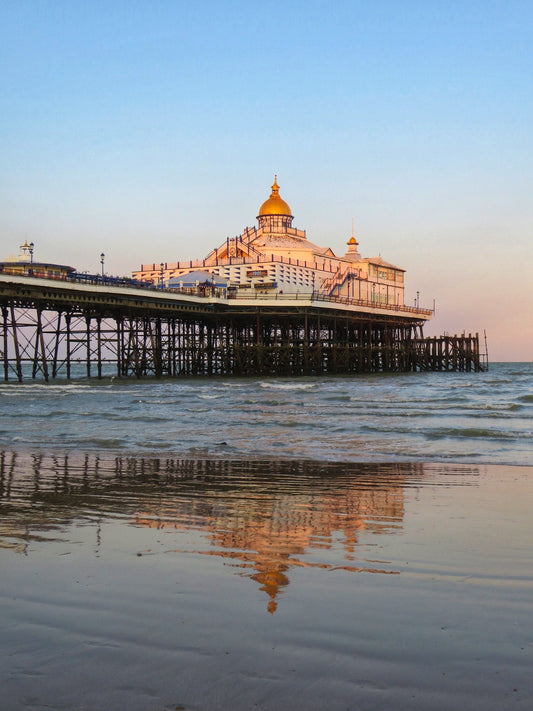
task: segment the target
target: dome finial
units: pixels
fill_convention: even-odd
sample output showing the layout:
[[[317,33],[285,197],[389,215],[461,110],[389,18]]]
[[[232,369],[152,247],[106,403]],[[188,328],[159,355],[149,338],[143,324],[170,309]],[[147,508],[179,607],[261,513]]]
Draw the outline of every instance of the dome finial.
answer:
[[[277,175],[276,173],[273,185],[271,187],[272,192],[269,198],[261,205],[258,217],[277,215],[290,217],[292,221],[291,211],[289,205],[279,196],[279,186],[277,182]]]
[[[349,245],[350,249],[349,251],[356,251],[357,249],[358,244],[359,244],[354,235],[354,219],[352,216],[352,231],[350,240],[346,243]]]
[[[347,250],[346,256],[359,257],[358,248],[359,244],[355,237],[354,232],[354,218],[352,218],[352,232],[351,237],[347,243],[348,247],[348,252]]]

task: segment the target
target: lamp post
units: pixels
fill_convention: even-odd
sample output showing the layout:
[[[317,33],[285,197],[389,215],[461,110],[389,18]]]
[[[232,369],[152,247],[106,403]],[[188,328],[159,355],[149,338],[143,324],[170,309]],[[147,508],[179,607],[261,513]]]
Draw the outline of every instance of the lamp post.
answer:
[[[34,244],[32,241],[29,245],[30,261],[30,272],[29,270],[30,275],[33,275],[33,258],[34,248]]]
[[[105,255],[103,252],[100,254],[101,272],[102,280],[104,277],[104,265]]]

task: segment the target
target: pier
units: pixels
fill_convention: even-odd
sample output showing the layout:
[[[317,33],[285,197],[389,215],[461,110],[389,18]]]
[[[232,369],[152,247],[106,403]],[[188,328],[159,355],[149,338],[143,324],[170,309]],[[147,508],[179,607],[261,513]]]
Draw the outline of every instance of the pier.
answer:
[[[59,378],[90,377],[271,376],[286,376],[423,371],[480,371],[486,366],[477,335],[423,338],[423,326],[433,313],[427,309],[312,293],[305,294],[257,293],[232,298],[209,290],[199,293],[107,283],[103,278],[45,277],[0,273],[0,364],[4,381],[35,379],[54,380]]]

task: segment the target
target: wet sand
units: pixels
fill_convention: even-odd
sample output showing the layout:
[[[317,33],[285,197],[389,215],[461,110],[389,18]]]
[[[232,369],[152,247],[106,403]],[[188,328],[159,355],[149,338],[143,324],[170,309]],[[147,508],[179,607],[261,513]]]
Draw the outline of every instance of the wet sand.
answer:
[[[303,461],[257,462],[141,458],[3,451],[0,455],[0,602],[2,606],[0,660],[1,709],[151,710],[348,709],[530,709],[533,702],[533,516],[533,468],[477,465],[407,464],[323,464]]]

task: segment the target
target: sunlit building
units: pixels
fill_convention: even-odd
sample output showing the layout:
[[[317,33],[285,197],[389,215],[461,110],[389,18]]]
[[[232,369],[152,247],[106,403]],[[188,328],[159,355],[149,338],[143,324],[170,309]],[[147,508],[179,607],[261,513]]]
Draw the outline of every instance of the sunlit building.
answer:
[[[0,273],[24,276],[28,276],[52,278],[62,278],[75,271],[74,267],[58,264],[39,262],[34,259],[34,242],[28,244],[27,239],[20,247],[18,256],[11,255],[4,261],[0,263]]]
[[[224,280],[229,289],[237,293],[270,294],[274,293],[297,294],[309,294],[315,292],[328,296],[338,296],[382,304],[404,305],[404,269],[387,262],[381,257],[363,257],[359,251],[359,244],[354,235],[348,240],[346,254],[336,256],[331,248],[318,246],[307,238],[306,231],[293,227],[293,216],[290,206],[280,195],[276,175],[269,198],[260,206],[257,218],[257,226],[246,228],[241,235],[227,239],[201,260],[142,264],[140,270],[133,272],[133,278],[165,286],[179,286],[181,277],[192,272],[203,274],[206,282],[214,276]]]

